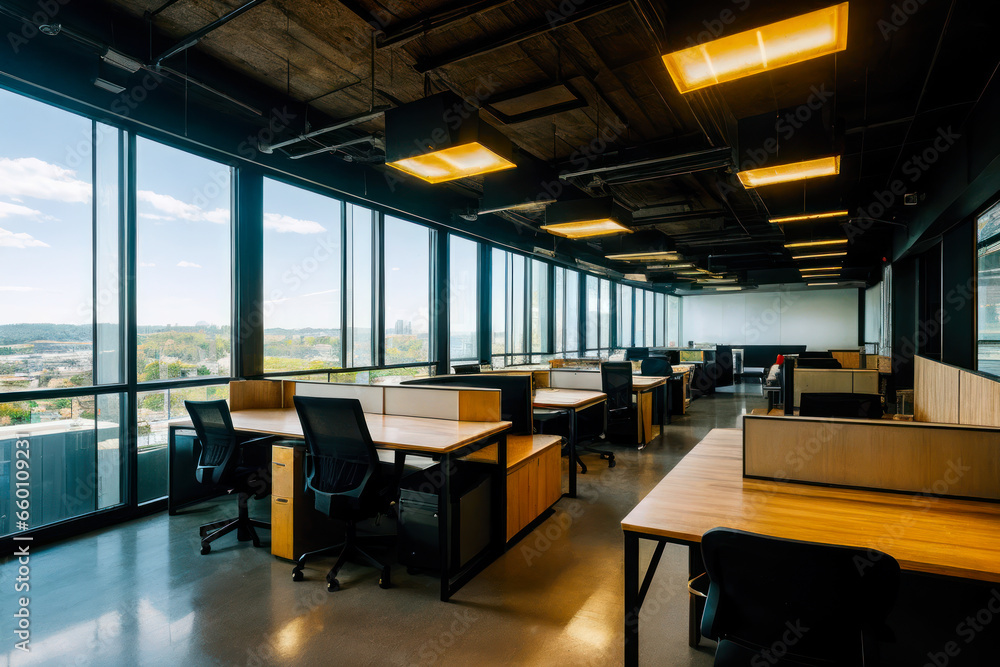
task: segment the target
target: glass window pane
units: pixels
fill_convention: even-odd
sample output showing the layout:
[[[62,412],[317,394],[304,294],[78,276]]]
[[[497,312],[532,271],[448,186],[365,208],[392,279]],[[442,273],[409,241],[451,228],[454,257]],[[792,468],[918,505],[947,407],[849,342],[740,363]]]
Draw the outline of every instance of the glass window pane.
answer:
[[[643,297],[643,290],[637,288],[635,291],[634,317],[635,335],[634,339],[637,347],[643,347],[645,338],[645,301]]]
[[[230,369],[232,294],[230,183],[232,170],[227,166],[139,137],[136,150],[137,210],[137,277],[138,373],[140,382],[196,376],[228,376]]]
[[[977,221],[977,297],[978,361],[977,370],[1000,376],[1000,235],[1000,203],[983,214]]]
[[[0,494],[7,500],[15,499],[19,487],[25,489],[31,499],[25,515],[16,514],[12,505],[5,502],[6,511],[0,513],[0,537],[73,518],[123,503],[122,472],[124,468],[123,426],[121,418],[123,399],[119,394],[96,396],[90,395],[0,403],[0,459],[3,463],[0,478]],[[16,470],[13,465],[14,458],[27,460],[27,468]]]
[[[229,385],[187,387],[147,392],[138,392],[137,400],[138,468],[137,472],[138,502],[143,503],[165,497],[168,492],[168,470],[167,449],[169,420],[187,417],[184,400],[208,400],[229,399]]]
[[[610,281],[603,279],[600,282],[600,348],[607,349],[610,344]]]
[[[449,251],[450,355],[452,361],[473,361],[479,359],[478,342],[478,291],[479,243],[456,236],[451,236],[449,240]]]
[[[123,134],[119,129],[97,123],[96,128],[95,166],[97,256],[95,265],[97,288],[96,292],[97,348],[97,384],[124,382],[123,367],[124,333],[121,323],[121,304],[122,294],[120,290],[121,242],[123,236],[122,213],[123,208],[120,187],[122,147]]]
[[[492,272],[491,285],[491,301],[492,355],[505,355],[506,343],[506,311],[507,293],[506,286],[507,264],[508,253],[497,249],[492,249],[491,258]]]
[[[347,271],[350,288],[345,290],[348,296],[346,329],[349,333],[348,346],[348,365],[352,367],[362,367],[374,365],[372,318],[373,302],[372,274],[373,268],[373,253],[374,215],[371,210],[351,204],[347,204],[347,235],[348,240]]]
[[[668,328],[667,335],[667,344],[670,348],[679,346],[680,336],[680,309],[681,301],[680,297],[671,296],[667,296],[667,304],[668,308],[667,319],[667,324]]]
[[[93,312],[94,294],[92,182],[92,121],[7,91],[0,90],[0,124],[7,129],[0,147],[0,291],[0,392],[92,384],[94,348]]]
[[[509,318],[511,335],[511,354],[522,355],[526,352],[525,327],[525,287],[526,261],[524,256],[511,254],[510,305],[510,314]],[[520,360],[515,360],[511,363],[520,363]]]
[[[385,363],[389,365],[413,362],[429,362],[430,246],[431,232],[429,228],[387,216],[385,220],[384,245],[384,281]]]
[[[552,352],[561,353],[565,351],[565,269],[557,266],[554,270],[554,295],[555,301],[553,310],[554,342],[555,348]]]
[[[264,371],[275,372],[341,367],[341,257],[342,205],[340,201],[270,179],[264,179],[264,262],[263,266],[264,322]]]
[[[655,296],[655,319],[656,323],[655,330],[654,345],[659,346],[664,346],[665,326],[666,319],[665,306],[665,295],[658,292]]]
[[[652,291],[644,290],[645,310],[645,331],[644,346],[653,346],[654,330],[654,295]]]
[[[579,282],[580,274],[572,270],[566,270],[566,350],[567,354],[575,356],[579,353],[579,309],[580,287]]]
[[[531,314],[531,352],[539,353],[547,350],[548,322],[548,264],[537,260],[531,260],[531,302],[530,306]]]
[[[586,338],[586,350],[596,350],[599,346],[599,296],[598,279],[594,276],[586,275],[585,279],[586,293],[586,320],[585,324]]]
[[[625,285],[621,285],[618,310],[619,314],[619,336],[620,346],[625,347],[629,347],[633,346],[632,329],[632,308],[633,288]]]

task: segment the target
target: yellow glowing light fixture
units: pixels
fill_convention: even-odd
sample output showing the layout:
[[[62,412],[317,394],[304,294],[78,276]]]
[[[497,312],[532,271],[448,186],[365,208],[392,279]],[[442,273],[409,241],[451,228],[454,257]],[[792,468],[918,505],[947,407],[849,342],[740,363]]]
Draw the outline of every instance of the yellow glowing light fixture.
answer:
[[[540,226],[542,230],[554,235],[572,239],[627,233],[633,233],[630,229],[611,219],[601,219]]]
[[[817,271],[837,271],[842,270],[842,266],[829,266],[827,267],[819,267],[799,268],[800,273],[810,272]]]
[[[801,214],[774,218],[770,218],[769,222],[773,224],[781,224],[790,222],[805,221],[845,217],[849,216],[848,210],[838,210],[829,212],[806,214]]]
[[[840,274],[836,273],[810,273],[805,277],[810,279],[817,278],[825,278],[840,277]]]
[[[620,261],[667,261],[679,259],[679,253],[671,251],[658,251],[654,252],[627,253],[621,254],[607,255],[605,259]],[[690,263],[684,266],[692,266]]]
[[[737,286],[721,286],[715,288],[714,287],[715,291],[740,291],[744,288]]]
[[[479,111],[449,90],[387,111],[385,115],[385,137],[386,165],[433,184],[515,168],[512,144],[502,133],[480,119]]]
[[[789,243],[784,246],[786,248],[791,248],[812,247],[819,246],[840,245],[848,243],[848,239],[836,239],[832,240],[824,240],[805,242]]]
[[[626,224],[631,222],[631,212],[618,204],[610,197],[593,198],[555,202],[546,208],[545,223],[541,229],[551,234],[572,239],[628,233],[633,231]]]
[[[828,286],[837,285],[840,283],[836,282],[818,282],[816,283],[807,283],[807,286]]]
[[[840,171],[840,155],[799,162],[741,171],[737,175],[742,184],[748,188],[754,188],[777,184],[814,178],[839,175]]]
[[[844,251],[845,252],[837,252],[803,255],[793,256],[792,259],[795,260],[807,260],[830,257],[835,257],[846,256],[848,252]]]
[[[702,275],[704,272],[699,270],[695,270],[693,271],[683,271],[677,272],[677,275],[681,275],[698,276]]]
[[[664,55],[663,61],[679,92],[683,94],[706,87],[738,79],[842,51],[847,48],[848,22],[848,2],[836,5]]]

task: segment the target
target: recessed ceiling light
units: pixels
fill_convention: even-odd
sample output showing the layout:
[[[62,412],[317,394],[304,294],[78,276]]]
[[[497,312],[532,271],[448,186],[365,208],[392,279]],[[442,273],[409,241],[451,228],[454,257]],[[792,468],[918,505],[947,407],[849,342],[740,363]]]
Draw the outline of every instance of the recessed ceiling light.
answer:
[[[632,230],[616,221],[609,219],[581,221],[548,225],[542,225],[541,229],[551,234],[567,238],[574,239],[625,233],[632,233]]]
[[[715,291],[738,291],[742,290],[742,287],[736,286],[720,286],[715,288],[714,287]]]
[[[807,283],[807,286],[828,286],[837,285],[840,283],[836,282],[819,282],[817,283]]]
[[[822,271],[838,271],[843,268],[840,266],[829,266],[825,267],[815,267],[799,268],[798,270],[803,273],[805,272]]]
[[[620,261],[648,261],[671,260],[679,259],[679,253],[670,251],[644,252],[607,255],[605,259]],[[683,266],[693,266],[693,264],[686,264]]]
[[[848,2],[836,5],[694,46],[662,56],[665,65],[678,90],[683,93],[779,68],[845,50],[847,46],[848,20]]]
[[[787,243],[784,247],[789,248],[810,247],[817,246],[838,245],[845,244],[849,241],[846,239],[836,239],[832,240],[825,240],[805,242]]]
[[[840,274],[836,273],[810,273],[804,277],[809,279],[816,278],[840,277]]]
[[[844,251],[842,252],[837,252],[803,255],[793,256],[792,259],[795,260],[806,260],[829,257],[833,257],[846,256],[848,252]]]
[[[754,188],[782,183],[829,176],[834,176],[840,173],[840,155],[760,168],[738,172],[737,176],[745,187]]]
[[[775,218],[770,218],[769,222],[773,224],[780,224],[799,221],[807,221],[832,218],[847,217],[850,213],[846,210],[837,210],[828,212],[794,215]]]

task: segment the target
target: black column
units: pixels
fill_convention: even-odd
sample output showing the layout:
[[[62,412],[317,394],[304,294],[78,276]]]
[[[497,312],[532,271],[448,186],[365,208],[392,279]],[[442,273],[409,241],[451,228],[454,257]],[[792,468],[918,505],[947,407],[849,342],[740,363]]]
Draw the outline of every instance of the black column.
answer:
[[[263,374],[264,337],[263,278],[263,181],[262,172],[255,168],[244,167],[236,171],[233,200],[234,220],[234,260],[233,283],[235,326],[232,357],[234,365],[232,372],[233,377],[248,377]]]

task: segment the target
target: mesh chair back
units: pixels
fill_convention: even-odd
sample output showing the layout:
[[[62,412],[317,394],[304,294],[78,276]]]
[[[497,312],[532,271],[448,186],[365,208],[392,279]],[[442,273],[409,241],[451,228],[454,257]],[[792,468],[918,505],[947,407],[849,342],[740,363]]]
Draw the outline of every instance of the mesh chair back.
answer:
[[[628,409],[632,406],[632,365],[628,362],[606,362],[601,364],[602,390],[607,396],[607,405],[609,411]]]
[[[655,376],[666,377],[672,375],[672,367],[667,358],[660,356],[651,356],[642,360],[641,367],[641,375],[646,376]]]
[[[233,427],[229,409],[225,400],[213,401],[185,401],[185,406],[191,419],[202,447],[195,476],[199,482],[209,484],[218,484],[225,478],[238,462],[237,450],[238,446],[238,439]]]
[[[788,659],[810,664],[846,666],[860,664],[863,657],[862,634],[876,635],[882,628],[896,598],[900,569],[896,560],[882,552],[781,539],[725,528],[715,528],[702,537],[702,552],[710,583],[701,632],[710,638],[729,641],[754,650],[770,647],[782,639],[789,652]]]
[[[306,478],[307,486],[314,491],[316,509],[329,515],[343,505],[355,510],[360,509],[378,493],[381,474],[378,456],[368,429],[360,401],[356,399],[294,396],[294,404],[302,426],[308,457]]]

